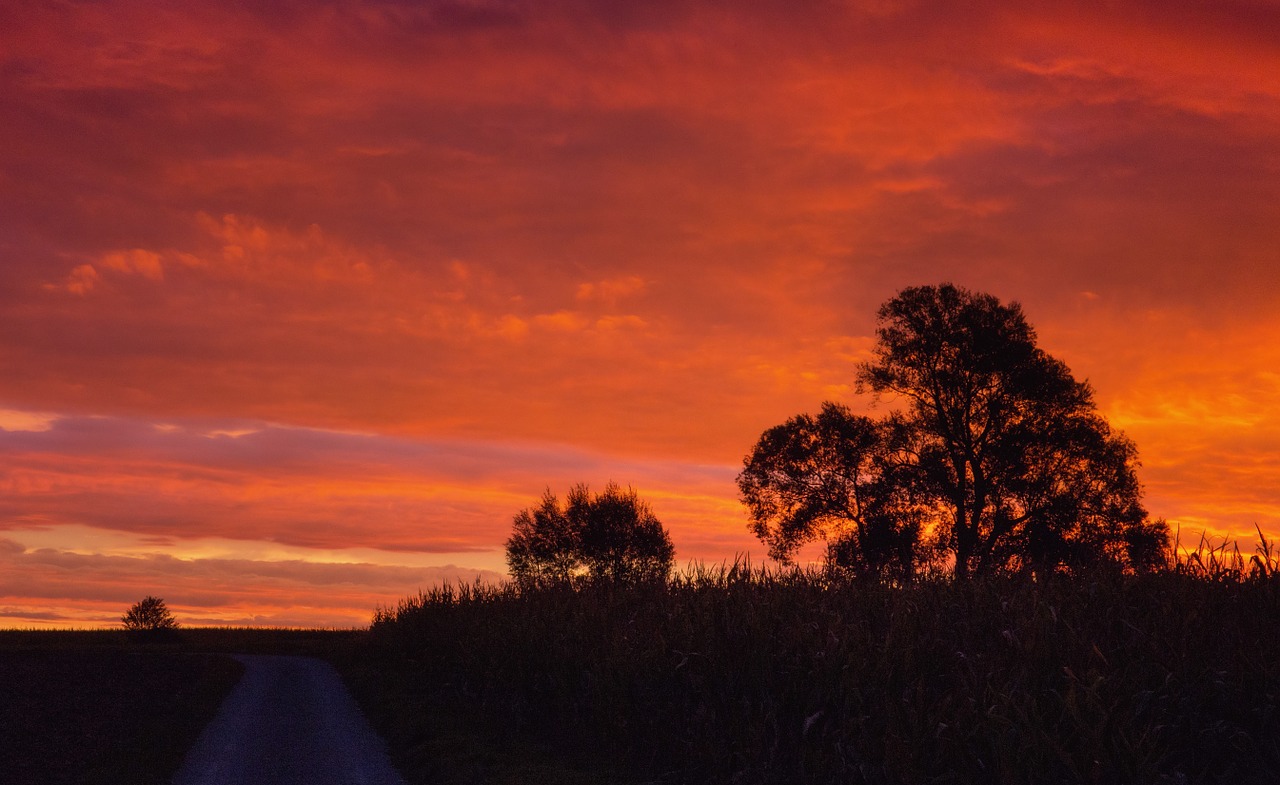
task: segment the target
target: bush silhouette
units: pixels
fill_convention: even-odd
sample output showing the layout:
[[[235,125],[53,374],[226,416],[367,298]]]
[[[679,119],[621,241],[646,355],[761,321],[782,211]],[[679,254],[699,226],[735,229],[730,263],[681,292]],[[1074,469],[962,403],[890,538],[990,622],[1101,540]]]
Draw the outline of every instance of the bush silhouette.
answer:
[[[666,580],[674,564],[674,549],[668,533],[647,503],[640,499],[634,489],[623,490],[611,481],[602,493],[592,494],[584,483],[571,488],[564,506],[548,488],[540,505],[522,510],[514,519],[513,532],[506,544],[507,561],[513,578],[523,587],[562,583],[584,575],[594,579],[625,583]]]
[[[133,638],[155,638],[171,636],[178,628],[178,624],[162,599],[149,595],[132,606],[122,617],[122,623],[126,632]]]

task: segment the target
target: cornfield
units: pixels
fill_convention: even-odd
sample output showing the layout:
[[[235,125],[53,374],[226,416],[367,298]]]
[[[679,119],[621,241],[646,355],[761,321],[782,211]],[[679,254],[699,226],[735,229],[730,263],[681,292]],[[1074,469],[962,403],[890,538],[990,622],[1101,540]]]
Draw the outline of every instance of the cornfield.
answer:
[[[954,783],[1271,782],[1280,770],[1280,579],[1272,544],[1262,537],[1251,559],[1227,545],[1182,551],[1162,571],[1141,575],[1104,570],[1072,575],[991,577],[959,582],[938,576],[907,585],[844,579],[816,570],[758,568],[745,564],[690,568],[668,583],[629,586],[586,582],[522,592],[509,585],[463,585],[432,590],[377,612],[365,649],[368,672],[377,674],[374,717],[400,751],[439,732],[439,717],[463,717],[491,731],[493,744],[533,743],[623,781],[677,783]]]

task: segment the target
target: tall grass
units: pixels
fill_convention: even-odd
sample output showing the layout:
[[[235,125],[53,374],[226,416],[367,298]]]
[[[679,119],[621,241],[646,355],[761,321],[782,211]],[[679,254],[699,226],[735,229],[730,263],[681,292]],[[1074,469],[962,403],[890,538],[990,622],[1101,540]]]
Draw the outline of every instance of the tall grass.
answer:
[[[1280,588],[1275,551],[1264,538],[1252,559],[1224,547],[1182,552],[1160,573],[1138,576],[1103,570],[1050,577],[1008,576],[956,582],[937,577],[907,586],[843,579],[818,571],[759,569],[742,564],[692,568],[669,583],[634,586],[588,583],[522,592],[511,586],[463,585],[432,590],[377,613],[366,652],[382,686],[382,729],[402,751],[439,732],[439,716],[468,717],[497,731],[493,743],[535,741],[567,759],[614,770],[617,778],[677,783],[1270,782],[1280,770]]]

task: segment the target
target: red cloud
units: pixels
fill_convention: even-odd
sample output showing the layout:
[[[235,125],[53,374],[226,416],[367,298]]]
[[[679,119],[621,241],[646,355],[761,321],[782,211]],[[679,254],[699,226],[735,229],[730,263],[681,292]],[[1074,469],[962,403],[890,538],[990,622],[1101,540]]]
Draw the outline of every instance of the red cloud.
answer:
[[[1094,382],[1101,402],[1140,444],[1153,511],[1230,529],[1249,519],[1275,530],[1278,391],[1273,381],[1280,238],[1280,13],[1267,4],[1170,2],[1024,9],[1001,3],[862,2],[795,8],[763,3],[493,5],[399,4],[232,8],[213,2],[22,5],[0,29],[0,345],[0,429],[35,411],[56,428],[1,432],[4,527],[80,523],[182,542],[203,533],[339,548],[377,531],[386,549],[492,553],[515,511],[548,484],[628,479],[666,499],[693,555],[727,558],[746,540],[731,481],[736,464],[762,430],[831,397],[855,403],[853,369],[873,341],[875,307],[903,286],[949,280],[1023,302],[1048,348]],[[367,436],[324,441],[322,429]]]

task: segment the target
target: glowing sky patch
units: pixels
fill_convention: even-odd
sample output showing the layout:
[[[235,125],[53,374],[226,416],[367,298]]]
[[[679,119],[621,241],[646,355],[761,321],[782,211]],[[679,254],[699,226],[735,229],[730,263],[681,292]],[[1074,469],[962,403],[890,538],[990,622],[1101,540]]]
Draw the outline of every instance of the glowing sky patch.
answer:
[[[501,546],[516,510],[576,482],[634,484],[670,526],[679,559],[725,559],[752,548],[732,478],[760,431],[832,398],[865,410],[853,387],[854,367],[872,348],[875,308],[903,286],[950,281],[1022,303],[1044,346],[1095,387],[1100,408],[1138,443],[1151,513],[1216,533],[1280,532],[1280,12],[1272,4],[1164,2],[1017,8],[1001,3],[850,2],[806,10],[775,2],[630,4],[487,2],[276,4],[264,9],[141,1],[13,5],[0,17],[0,497],[0,617],[32,624],[109,623],[142,594],[164,594],[183,620],[352,624],[421,583],[501,569]],[[224,580],[236,591],[202,592],[201,584]],[[347,589],[333,563],[361,577]]]

